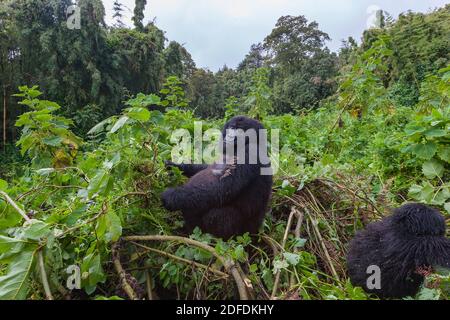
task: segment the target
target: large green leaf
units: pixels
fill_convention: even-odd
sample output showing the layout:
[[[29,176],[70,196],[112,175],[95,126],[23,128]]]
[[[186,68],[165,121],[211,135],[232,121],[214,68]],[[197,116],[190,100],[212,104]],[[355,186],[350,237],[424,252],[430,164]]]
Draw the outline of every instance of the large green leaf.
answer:
[[[440,146],[438,150],[438,154],[439,158],[449,163],[450,163],[450,146]]]
[[[129,119],[127,116],[122,116],[114,125],[111,129],[110,132],[113,133],[117,132],[118,130],[124,126]]]
[[[21,248],[21,245],[25,244],[29,244],[30,242],[23,240],[18,239],[16,238],[12,238],[5,236],[0,235],[0,254],[2,254],[11,251],[17,247],[20,246],[19,248]]]
[[[450,215],[450,202],[446,202],[448,203],[445,203],[444,207],[448,214]]]
[[[5,229],[11,227],[17,226],[22,220],[23,219],[21,215],[14,209],[8,204],[5,203],[0,200],[0,229]]]
[[[150,112],[146,108],[138,107],[128,108],[127,116],[132,119],[137,120],[144,122],[148,121],[150,118]]]
[[[42,142],[47,145],[56,147],[61,145],[61,143],[63,139],[61,137],[57,136],[51,136],[53,137],[49,137],[42,139]]]
[[[98,219],[96,231],[97,231],[97,237],[104,240],[106,242],[113,242],[118,240],[122,233],[122,225],[120,219],[114,211],[110,210],[105,214]]]
[[[414,154],[420,158],[428,160],[434,157],[435,153],[436,155],[437,148],[436,144],[432,142],[428,142],[425,144],[416,144],[412,149],[413,154]]]
[[[0,277],[0,300],[21,300],[26,299],[29,288],[29,277],[33,267],[35,255],[36,246],[27,246],[28,249],[23,251],[19,254],[15,255],[13,259],[9,263],[6,275]]]
[[[110,176],[110,172],[106,170],[102,169],[98,171],[98,172],[95,176],[91,181],[87,189],[88,190],[88,194],[90,197],[97,193],[106,195],[108,193],[112,186],[112,179]]]
[[[418,185],[414,185],[410,187],[408,195],[409,194],[414,200],[424,201],[427,203],[431,203],[434,195],[434,187],[427,181],[425,181],[422,185],[422,186]]]
[[[448,134],[446,130],[440,129],[430,129],[425,132],[424,135],[428,137],[443,137],[447,135]]]
[[[91,253],[84,258],[81,267],[81,272],[87,276],[85,278],[83,275],[82,281],[82,285],[86,292],[90,294],[94,292],[98,283],[101,282],[103,283],[106,279],[106,275],[105,275],[102,267],[101,260],[100,256],[93,253]]]
[[[438,190],[433,197],[432,204],[440,205],[444,205],[446,201],[448,201],[450,198],[450,191],[448,187],[443,187]]]
[[[0,179],[0,191],[4,191],[7,190],[8,187],[8,183],[4,180]]]
[[[47,237],[51,231],[51,229],[49,225],[39,220],[33,220],[35,219],[25,222],[24,226],[19,235],[21,239],[26,239],[38,241],[45,237]]]
[[[441,162],[435,159],[433,159],[424,163],[422,167],[422,171],[427,178],[429,179],[433,179],[437,177],[442,177],[444,171],[444,167]]]
[[[109,123],[112,120],[109,118],[102,121],[89,130],[87,134],[90,135],[100,132],[104,129],[105,125]]]

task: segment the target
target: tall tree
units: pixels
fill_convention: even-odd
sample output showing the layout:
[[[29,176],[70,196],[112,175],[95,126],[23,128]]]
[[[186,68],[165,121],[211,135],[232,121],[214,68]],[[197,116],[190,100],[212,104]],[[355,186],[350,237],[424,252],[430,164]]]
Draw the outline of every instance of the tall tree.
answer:
[[[259,44],[253,44],[250,49],[250,51],[239,65],[237,69],[239,71],[240,71],[247,68],[254,69],[255,69],[263,67],[265,60],[266,62],[266,57],[264,48],[262,44],[258,43]]]
[[[318,24],[314,21],[309,23],[304,16],[282,16],[276,24],[270,35],[267,36],[264,41],[264,47],[267,51],[274,65],[279,66],[289,71],[295,70],[312,56],[324,47],[325,41],[330,40],[328,35],[318,29]]]
[[[144,12],[147,1],[145,0],[135,0],[135,2],[134,15],[132,19],[136,28],[139,30],[143,30],[144,26],[143,27]]]
[[[192,75],[196,68],[195,63],[192,58],[191,54],[187,51],[185,47],[175,41],[171,41],[167,47],[164,51],[165,59],[165,70],[167,75],[175,75],[182,79],[187,79]]]
[[[115,20],[114,26],[119,28],[123,28],[124,26],[124,24],[122,20],[123,16],[122,12],[124,11],[123,6],[123,5],[119,0],[115,0],[113,6],[113,10],[114,12],[113,17]]]
[[[266,37],[263,44],[264,49],[267,50],[270,65],[274,68],[274,95],[275,101],[274,108],[277,113],[289,112],[303,108],[311,108],[317,106],[319,101],[333,93],[334,87],[334,78],[337,73],[337,56],[325,47],[325,42],[330,39],[327,33],[320,31],[316,22],[310,22],[303,16],[283,16],[278,21],[271,34]]]

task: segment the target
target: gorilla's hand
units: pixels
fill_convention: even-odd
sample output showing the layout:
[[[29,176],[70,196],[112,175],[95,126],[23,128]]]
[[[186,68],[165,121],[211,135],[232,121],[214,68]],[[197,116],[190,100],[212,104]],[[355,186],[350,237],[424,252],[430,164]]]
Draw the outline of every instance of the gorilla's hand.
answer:
[[[170,211],[175,211],[179,209],[176,205],[175,198],[176,194],[176,190],[172,188],[170,188],[168,189],[162,193],[161,197],[162,203],[164,207],[165,208]]]
[[[180,168],[180,165],[175,163],[171,161],[165,161],[165,166],[167,169],[176,168],[174,167],[179,168]]]

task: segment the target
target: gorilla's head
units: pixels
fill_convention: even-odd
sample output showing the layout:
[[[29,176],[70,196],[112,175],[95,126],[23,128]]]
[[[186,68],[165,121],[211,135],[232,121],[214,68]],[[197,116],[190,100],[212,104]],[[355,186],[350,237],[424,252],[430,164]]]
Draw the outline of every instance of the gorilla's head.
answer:
[[[228,121],[225,125],[222,132],[222,137],[225,144],[236,144],[239,138],[245,136],[245,143],[248,144],[250,139],[254,136],[258,139],[259,137],[260,130],[264,129],[264,127],[259,121],[243,116],[236,116]],[[256,139],[255,143],[260,142]]]
[[[408,203],[399,208],[395,209],[391,218],[393,223],[397,230],[402,231],[415,236],[444,236],[445,234],[446,227],[444,218],[438,210],[422,204],[416,203]]]

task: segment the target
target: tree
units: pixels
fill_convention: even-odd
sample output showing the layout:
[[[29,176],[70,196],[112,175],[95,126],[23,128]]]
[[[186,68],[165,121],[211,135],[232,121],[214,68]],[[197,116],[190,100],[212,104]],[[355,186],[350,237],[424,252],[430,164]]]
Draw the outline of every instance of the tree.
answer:
[[[250,88],[250,92],[246,98],[245,104],[248,109],[248,115],[259,120],[263,119],[268,113],[272,112],[272,91],[269,85],[269,80],[270,70],[267,68],[260,68],[255,71],[252,81],[253,79],[252,84]]]
[[[247,68],[256,69],[263,67],[263,65],[266,60],[266,58],[264,49],[263,44],[259,43],[257,44],[253,44],[251,47],[250,51],[239,65],[237,69],[239,71],[240,71]]]
[[[119,28],[123,28],[124,26],[124,24],[122,20],[123,16],[122,12],[124,11],[123,6],[121,2],[117,0],[115,0],[113,6],[114,13],[113,17],[116,21],[114,25],[115,27]]]
[[[356,41],[353,37],[350,37],[346,40],[342,40],[342,45],[339,51],[339,67],[341,68],[348,65],[352,63],[354,59],[353,55],[354,56],[358,49],[358,45]]]
[[[265,38],[263,46],[267,51],[273,65],[283,68],[290,72],[296,69],[325,46],[325,41],[330,40],[328,35],[318,29],[318,24],[315,22],[308,23],[307,19],[303,16],[282,16],[278,21],[275,27],[272,31],[270,35]]]
[[[205,69],[196,69],[190,79],[189,84],[188,97],[192,102],[192,106],[194,106],[196,114],[200,115],[202,117],[214,117],[217,113],[218,105],[216,97],[215,87],[217,83],[217,80],[212,71]]]
[[[185,47],[175,41],[171,41],[167,47],[164,51],[165,61],[165,71],[167,75],[175,75],[182,79],[186,79],[190,77],[193,73],[196,68],[195,63],[192,58],[192,57]]]
[[[325,47],[325,41],[330,39],[327,34],[319,30],[316,22],[309,23],[304,16],[282,16],[269,36],[265,38],[263,46],[268,53],[269,63],[274,69],[274,78],[273,82],[275,103],[274,108],[277,113],[291,112],[301,108],[311,108],[317,106],[318,102],[333,93],[335,89],[334,78],[337,74],[337,57]]]
[[[113,29],[109,35],[108,40],[109,45],[113,52],[113,56],[115,63],[115,67],[118,71],[113,74],[115,81],[121,84],[122,88],[126,88],[127,94],[135,94],[140,92],[151,93],[159,92],[164,76],[165,59],[164,52],[164,45],[165,39],[163,31],[150,23],[144,30],[140,31],[136,29]]]
[[[143,30],[144,26],[143,27],[144,12],[147,1],[145,0],[135,0],[135,2],[134,15],[132,19],[136,28],[139,30]]]

